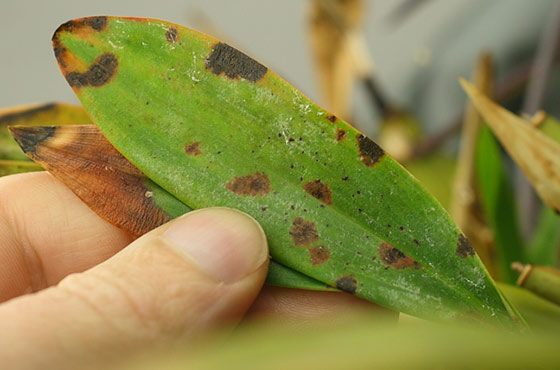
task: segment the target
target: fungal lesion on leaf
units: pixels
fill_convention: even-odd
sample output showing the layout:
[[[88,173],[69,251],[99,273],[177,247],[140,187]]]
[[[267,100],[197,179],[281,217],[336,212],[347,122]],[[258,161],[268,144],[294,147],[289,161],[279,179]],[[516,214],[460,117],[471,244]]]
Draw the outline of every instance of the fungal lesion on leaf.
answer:
[[[198,142],[193,142],[186,145],[185,144],[184,150],[187,155],[196,156],[201,154],[200,142],[196,141]]]
[[[226,188],[234,193],[238,195],[259,196],[264,196],[268,194],[270,190],[270,181],[267,175],[260,172],[256,172],[256,173],[244,176],[238,176],[234,178],[226,184]]]
[[[177,28],[173,27],[169,27],[166,32],[166,40],[172,44],[173,44],[178,40],[179,34]]]
[[[296,217],[293,222],[291,228],[289,232],[295,245],[295,246],[302,247],[312,244],[314,242],[319,240],[318,230],[316,226],[313,222],[306,220],[301,217]]]
[[[254,83],[262,79],[268,71],[267,67],[264,66],[255,60],[238,50],[222,42],[219,42],[214,45],[210,54],[206,61],[206,69],[211,71],[216,75],[224,74],[231,79],[243,78]]]
[[[405,255],[403,252],[396,248],[385,242],[379,246],[379,256],[381,260],[386,266],[397,269],[402,269],[411,267],[415,269],[420,269],[421,265],[413,259]]]
[[[337,141],[343,141],[346,137],[347,135],[345,130],[338,128],[335,134],[335,137]]]
[[[338,118],[334,115],[329,115],[325,117],[326,119],[332,123],[336,122]]]
[[[468,239],[463,234],[459,234],[458,238],[457,245],[456,253],[458,257],[464,258],[475,255],[475,251]]]
[[[303,189],[310,195],[328,205],[332,205],[332,193],[330,189],[327,184],[321,182],[319,178],[318,180],[313,180],[303,185]]]
[[[351,275],[344,275],[336,280],[335,283],[336,288],[343,291],[351,294],[355,294],[357,289],[357,280]]]
[[[88,87],[86,86],[99,87],[105,85],[114,77],[118,67],[118,61],[115,55],[111,53],[104,53],[97,58],[90,66],[86,72],[70,72],[65,75],[66,79],[71,86],[77,88]]]
[[[361,134],[357,134],[357,143],[362,161],[366,166],[371,167],[375,166],[382,158],[386,153],[373,141],[367,137]]]
[[[323,245],[313,247],[309,249],[310,258],[312,265],[321,265],[326,263],[330,258],[330,253],[328,249]]]

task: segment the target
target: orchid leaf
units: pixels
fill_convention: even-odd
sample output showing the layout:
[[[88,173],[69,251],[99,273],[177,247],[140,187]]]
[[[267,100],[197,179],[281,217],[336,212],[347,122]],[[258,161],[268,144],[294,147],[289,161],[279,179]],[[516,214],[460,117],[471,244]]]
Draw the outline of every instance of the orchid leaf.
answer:
[[[0,109],[0,159],[9,160],[27,160],[26,156],[22,154],[20,149],[13,141],[7,130],[7,126],[24,125],[30,126],[43,125],[92,124],[89,118],[83,107],[62,103],[49,103],[45,104],[36,104],[4,108]],[[21,171],[26,168],[20,167]]]
[[[190,208],[221,206],[235,207],[255,217],[267,233],[272,258],[281,264],[321,282],[396,310],[431,319],[471,318],[513,327],[522,320],[498,290],[468,241],[442,208],[413,177],[371,140],[344,122],[320,108],[264,66],[237,50],[219,41],[178,25],[152,19],[91,17],[71,21],[61,26],[53,37],[55,52],[62,71],[95,123],[111,143],[145,175]]]

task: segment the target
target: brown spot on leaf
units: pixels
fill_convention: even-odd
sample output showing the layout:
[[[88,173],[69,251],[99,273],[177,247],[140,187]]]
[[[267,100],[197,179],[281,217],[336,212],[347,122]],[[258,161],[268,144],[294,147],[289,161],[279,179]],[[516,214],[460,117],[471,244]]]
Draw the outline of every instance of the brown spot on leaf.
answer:
[[[226,188],[231,191],[239,195],[260,196],[264,196],[268,194],[270,190],[270,183],[269,179],[267,175],[259,172],[255,172],[257,173],[245,176],[240,176],[236,177],[226,184]]]
[[[200,142],[192,142],[192,143],[185,145],[184,149],[185,153],[192,156],[196,156],[201,154],[200,146]]]
[[[335,137],[337,141],[343,141],[346,137],[346,131],[339,128],[336,132]]]
[[[337,118],[335,115],[329,115],[325,117],[327,118],[326,119],[332,123],[336,122]]]
[[[335,285],[338,289],[351,294],[355,294],[357,287],[357,280],[351,275],[345,275],[336,280]]]
[[[256,82],[263,78],[269,69],[264,66],[240,51],[224,43],[218,42],[220,43],[215,44],[210,55],[209,56],[206,61],[206,69],[211,70],[214,74],[219,75],[223,73],[229,78],[234,79],[241,77],[251,82]]]
[[[65,76],[69,84],[73,87],[80,88],[88,86],[99,87],[104,85],[109,82],[116,72],[118,65],[118,61],[114,54],[110,53],[105,53],[98,57],[96,61],[89,67],[88,71],[83,73],[77,72],[70,72]]]
[[[458,257],[464,258],[475,255],[475,252],[472,246],[466,237],[462,234],[460,234],[458,238],[456,253]]]
[[[376,143],[367,137],[361,134],[357,134],[357,143],[359,148],[360,154],[362,161],[366,166],[371,167],[378,163],[385,153]]]
[[[330,256],[330,253],[326,247],[321,245],[322,246],[317,246],[309,249],[310,257],[312,265],[320,265],[325,263],[329,260]]]
[[[175,28],[174,27],[170,27],[166,32],[166,37],[167,41],[173,44],[174,43],[177,41],[179,35],[178,34],[178,30]]]
[[[420,264],[412,259],[396,248],[387,243],[382,243],[379,248],[379,255],[383,263],[389,267],[397,269],[402,269],[412,267],[416,269],[422,268]]]
[[[332,194],[330,189],[327,184],[321,183],[321,180],[313,180],[303,185],[303,189],[312,196],[328,205],[332,205]]]
[[[314,242],[319,240],[319,235],[315,223],[306,220],[300,217],[294,219],[290,232],[289,232],[295,245],[296,246],[301,247],[306,246]]]

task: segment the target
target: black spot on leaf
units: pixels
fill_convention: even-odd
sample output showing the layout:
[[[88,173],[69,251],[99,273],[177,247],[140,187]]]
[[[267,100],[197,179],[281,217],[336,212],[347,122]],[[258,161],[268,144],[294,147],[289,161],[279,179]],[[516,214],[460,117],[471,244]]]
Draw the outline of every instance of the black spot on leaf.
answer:
[[[12,135],[17,142],[25,153],[35,154],[38,143],[39,144],[51,137],[55,135],[56,131],[56,126],[16,126],[14,127],[10,127],[9,129]]]
[[[385,153],[376,143],[367,137],[361,134],[357,134],[357,141],[362,161],[366,166],[371,167],[378,163]]]
[[[104,85],[109,82],[116,72],[118,65],[118,61],[113,53],[106,53],[97,58],[97,59],[89,68],[87,72],[82,73],[78,72],[71,72],[66,75],[66,78],[69,84],[73,87],[80,88],[88,86],[99,87]]]
[[[389,267],[397,269],[402,269],[410,267],[417,269],[421,268],[420,264],[411,258],[407,256],[401,251],[387,243],[382,243],[379,247],[379,255],[382,262]]]
[[[472,246],[466,237],[462,234],[460,234],[458,238],[456,253],[458,257],[464,258],[475,255],[475,252]]]
[[[332,123],[336,122],[337,118],[335,115],[329,115],[325,117],[327,118],[326,119]]]
[[[219,75],[223,73],[229,78],[234,79],[241,77],[251,82],[257,82],[267,73],[268,69],[264,66],[240,51],[222,42],[215,44],[210,55],[206,61],[206,69],[211,70],[214,74]]]
[[[351,275],[345,275],[336,280],[335,285],[338,289],[351,294],[355,294],[357,287],[357,280]]]
[[[345,131],[341,129],[337,129],[335,136],[336,140],[339,141],[343,141],[346,137],[346,131]]]

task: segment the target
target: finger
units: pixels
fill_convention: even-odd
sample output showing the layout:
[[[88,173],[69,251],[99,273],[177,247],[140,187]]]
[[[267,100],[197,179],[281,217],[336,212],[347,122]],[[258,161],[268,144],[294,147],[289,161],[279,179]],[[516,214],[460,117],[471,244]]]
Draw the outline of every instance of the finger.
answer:
[[[384,308],[352,295],[341,292],[335,292],[313,291],[270,286],[266,286],[261,292],[259,296],[250,309],[247,315],[247,320],[254,321],[271,320],[298,328],[305,328],[319,322],[323,324],[343,320],[350,319],[358,314],[369,314],[378,319],[396,321],[398,317],[398,313]]]
[[[84,271],[107,259],[132,241],[132,236],[101,219],[76,196],[61,183],[45,171],[11,176],[0,178],[0,302],[27,293],[39,290],[57,283],[68,274]]]
[[[0,343],[0,356],[5,364],[14,364],[20,361],[37,361],[36,368],[58,368],[75,367],[78,363],[121,356],[132,350],[141,350],[178,339],[190,338],[214,325],[235,323],[241,318],[257,295],[264,281],[268,266],[268,250],[265,236],[259,225],[247,215],[230,209],[216,208],[192,212],[143,236],[105,262],[83,273],[70,275],[56,286],[32,295],[22,296],[0,306],[0,325],[2,332]],[[31,359],[28,352],[31,347],[34,353]]]

